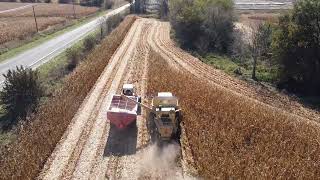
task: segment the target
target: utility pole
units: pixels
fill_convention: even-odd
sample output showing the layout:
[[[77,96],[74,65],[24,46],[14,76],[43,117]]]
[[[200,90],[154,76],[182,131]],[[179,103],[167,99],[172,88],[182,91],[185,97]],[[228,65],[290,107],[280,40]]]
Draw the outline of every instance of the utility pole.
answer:
[[[74,1],[76,0],[71,1],[73,2],[73,12],[74,18],[76,18],[75,7],[75,2]]]
[[[34,6],[32,6],[33,10],[33,13],[35,21],[36,29],[38,33],[39,31],[37,21],[35,11]]]
[[[100,40],[104,39],[103,38],[103,23],[101,23],[100,28]]]

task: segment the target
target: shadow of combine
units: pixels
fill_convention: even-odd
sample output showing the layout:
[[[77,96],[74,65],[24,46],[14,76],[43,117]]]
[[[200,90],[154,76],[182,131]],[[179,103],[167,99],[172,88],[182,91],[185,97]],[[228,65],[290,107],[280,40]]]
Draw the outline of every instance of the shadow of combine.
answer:
[[[119,129],[113,125],[111,124],[107,141],[104,151],[104,156],[118,156],[131,155],[136,153],[137,149],[136,150],[137,140],[137,129],[136,122],[132,122],[129,126],[124,129]]]

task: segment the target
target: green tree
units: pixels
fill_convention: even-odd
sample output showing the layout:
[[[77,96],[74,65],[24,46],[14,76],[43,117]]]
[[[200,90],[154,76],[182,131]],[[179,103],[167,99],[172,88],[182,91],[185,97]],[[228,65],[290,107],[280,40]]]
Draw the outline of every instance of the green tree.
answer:
[[[281,83],[279,84],[281,88],[286,88],[291,91],[309,94],[320,94],[320,0],[301,0],[296,3],[291,14],[286,15],[280,18],[279,25],[279,30],[276,34],[274,39],[273,48],[274,57],[281,63]]]
[[[160,5],[160,8],[159,15],[161,19],[167,19],[168,14],[169,10],[168,4],[168,0],[163,0]]]
[[[139,13],[144,13],[143,6],[144,6],[143,1],[144,0],[135,0],[135,2],[132,6],[131,9],[132,13],[141,14]]]
[[[0,95],[1,102],[3,107],[11,118],[13,124],[19,119],[25,119],[27,115],[35,110],[43,93],[40,83],[38,79],[38,75],[37,71],[32,71],[34,70],[28,68],[26,69],[21,66],[16,68],[16,70],[10,70],[4,75],[5,79],[4,85]]]
[[[250,49],[253,60],[253,66],[252,75],[252,79],[257,80],[256,75],[256,71],[257,63],[258,59],[261,59],[269,56],[270,48],[271,50],[272,36],[272,29],[270,24],[266,23],[261,23],[256,27],[252,27],[252,36],[251,38]]]
[[[83,43],[84,47],[84,50],[87,52],[91,51],[95,46],[97,43],[97,37],[95,35],[91,35],[85,38]],[[104,32],[100,33],[103,34],[103,33]]]
[[[107,9],[111,9],[113,7],[114,3],[114,1],[112,0],[105,0],[104,4],[104,8]]]
[[[82,57],[82,54],[83,48],[77,47],[71,47],[66,50],[66,55],[68,60],[69,60],[67,68],[70,71],[72,71],[79,63]]]
[[[233,14],[233,0],[170,0],[169,3],[170,15],[170,19],[172,26],[175,31],[177,38],[183,47],[190,49],[196,50],[200,53],[212,52],[227,53],[232,43],[233,23],[234,19]]]

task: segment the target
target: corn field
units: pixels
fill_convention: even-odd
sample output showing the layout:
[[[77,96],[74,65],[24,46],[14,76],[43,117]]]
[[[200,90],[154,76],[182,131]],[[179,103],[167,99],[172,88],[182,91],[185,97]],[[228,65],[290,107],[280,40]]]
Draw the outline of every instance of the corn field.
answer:
[[[148,94],[155,94],[156,92],[167,91],[173,92],[180,99],[180,103],[184,117],[183,121],[186,132],[191,148],[195,163],[200,176],[206,179],[254,179],[258,177],[261,179],[272,179],[276,178],[285,179],[316,179],[320,177],[320,126],[318,123],[299,118],[293,115],[285,113],[269,106],[265,106],[243,96],[240,96],[229,91],[225,91],[221,88],[189,74],[181,70],[180,71],[168,68],[169,66],[159,54],[152,52],[149,59],[151,65],[149,69]]]
[[[21,125],[18,136],[17,141],[9,145],[6,149],[2,151],[0,162],[0,179],[33,179],[37,176],[47,159],[51,154],[63,134],[86,96],[102,72],[111,57],[124,38],[126,34],[135,20],[135,17],[129,16],[105,39],[103,41],[100,46],[95,49],[87,58],[83,63],[78,66],[72,74],[65,79],[64,86],[54,95],[52,99],[48,100],[48,103],[40,107],[36,117],[32,118],[26,125]]]

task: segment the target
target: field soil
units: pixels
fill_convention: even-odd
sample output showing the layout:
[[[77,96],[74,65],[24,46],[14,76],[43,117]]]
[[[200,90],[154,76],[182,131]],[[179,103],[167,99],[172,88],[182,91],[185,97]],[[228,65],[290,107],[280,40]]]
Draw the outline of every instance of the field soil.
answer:
[[[282,94],[269,91],[265,89],[258,89],[243,81],[239,80],[209,66],[177,47],[170,37],[170,23],[150,19],[138,18],[133,25],[122,42],[77,112],[64,135],[47,161],[38,178],[42,179],[193,179],[199,175],[207,178],[222,177],[261,177],[268,178],[280,175],[284,177],[316,177],[320,172],[316,170],[318,166],[319,154],[315,151],[319,146],[319,113],[304,107],[296,101]],[[181,145],[174,143],[161,148],[151,144],[148,132],[146,128],[147,112],[142,109],[142,116],[138,116],[136,123],[124,130],[119,130],[110,125],[107,115],[107,110],[111,102],[112,95],[120,92],[123,83],[133,83],[137,89],[137,93],[143,98],[144,103],[149,103],[150,97],[159,91],[174,91],[181,99],[181,104],[186,117],[182,125],[183,129]],[[287,173],[300,168],[302,172],[294,174]],[[272,167],[272,163],[279,163],[279,167]],[[283,152],[277,152],[278,145],[282,148]],[[261,152],[260,148],[264,148],[266,152]],[[271,160],[267,158],[280,158]]]

